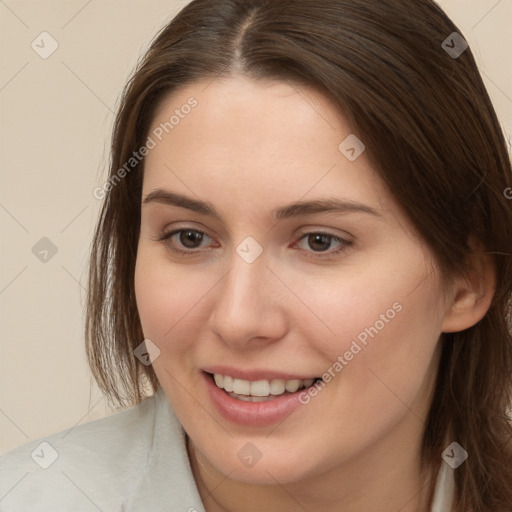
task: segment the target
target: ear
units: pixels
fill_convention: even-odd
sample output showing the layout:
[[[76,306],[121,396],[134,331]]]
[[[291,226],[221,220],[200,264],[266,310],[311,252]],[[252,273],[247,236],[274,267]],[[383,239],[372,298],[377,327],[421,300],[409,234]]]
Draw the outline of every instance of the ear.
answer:
[[[480,321],[486,314],[491,304],[496,288],[496,272],[493,256],[485,253],[482,244],[471,236],[469,244],[472,251],[467,260],[468,272],[467,276],[459,279],[453,289],[452,298],[442,324],[442,332],[458,332],[471,327]]]

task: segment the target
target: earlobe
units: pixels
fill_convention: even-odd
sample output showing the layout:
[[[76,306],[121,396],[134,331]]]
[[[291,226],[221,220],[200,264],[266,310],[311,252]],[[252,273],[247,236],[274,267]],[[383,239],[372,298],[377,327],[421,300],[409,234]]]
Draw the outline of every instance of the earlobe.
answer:
[[[454,287],[453,299],[449,305],[442,324],[442,332],[458,332],[469,328],[478,323],[486,314],[492,302],[496,287],[496,276],[494,258],[483,250],[482,245],[473,239],[469,245],[473,251],[467,259],[468,273],[465,278],[461,278]]]

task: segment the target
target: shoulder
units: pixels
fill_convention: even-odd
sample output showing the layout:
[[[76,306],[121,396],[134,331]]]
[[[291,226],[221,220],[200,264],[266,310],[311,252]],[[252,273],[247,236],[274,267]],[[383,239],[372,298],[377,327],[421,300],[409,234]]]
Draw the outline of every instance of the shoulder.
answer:
[[[115,413],[110,416],[68,429],[64,431],[29,442],[6,453],[0,457],[0,511],[10,511],[55,512],[67,510],[81,511],[98,509],[119,511],[126,510],[124,506],[142,487],[141,481],[158,463],[158,451],[162,449],[179,454],[174,461],[183,466],[188,465],[182,430],[161,389],[154,396],[147,398],[135,407]],[[159,447],[154,447],[158,439]]]

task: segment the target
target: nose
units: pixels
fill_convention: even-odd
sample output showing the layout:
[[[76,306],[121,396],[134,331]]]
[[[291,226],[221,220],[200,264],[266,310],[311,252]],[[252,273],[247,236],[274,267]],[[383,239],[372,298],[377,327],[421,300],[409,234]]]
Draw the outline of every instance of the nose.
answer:
[[[210,326],[213,332],[233,349],[261,348],[262,344],[274,342],[282,338],[288,330],[288,317],[285,307],[281,301],[286,292],[283,285],[267,266],[266,258],[262,255],[254,262],[248,263],[234,253],[231,263],[231,268],[218,284],[212,301],[213,305],[210,317]]]

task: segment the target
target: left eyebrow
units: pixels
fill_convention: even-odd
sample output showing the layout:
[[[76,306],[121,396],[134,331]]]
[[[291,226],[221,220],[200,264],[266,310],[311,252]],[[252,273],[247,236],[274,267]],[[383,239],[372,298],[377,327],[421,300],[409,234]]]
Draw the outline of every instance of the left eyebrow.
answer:
[[[337,212],[338,213],[364,213],[379,217],[383,216],[374,208],[364,204],[349,200],[342,200],[335,198],[328,198],[326,199],[309,201],[305,202],[297,202],[277,209],[273,211],[274,216],[276,220],[286,219],[292,217],[323,213]]]
[[[361,213],[368,214],[382,218],[382,214],[372,207],[361,203],[350,200],[343,200],[336,198],[328,198],[316,200],[297,202],[272,210],[273,217],[277,220],[322,213]],[[167,205],[189,209],[198,213],[214,217],[220,220],[221,216],[211,203],[204,202],[181,194],[160,189],[156,189],[147,195],[143,200],[143,204],[155,202]]]

